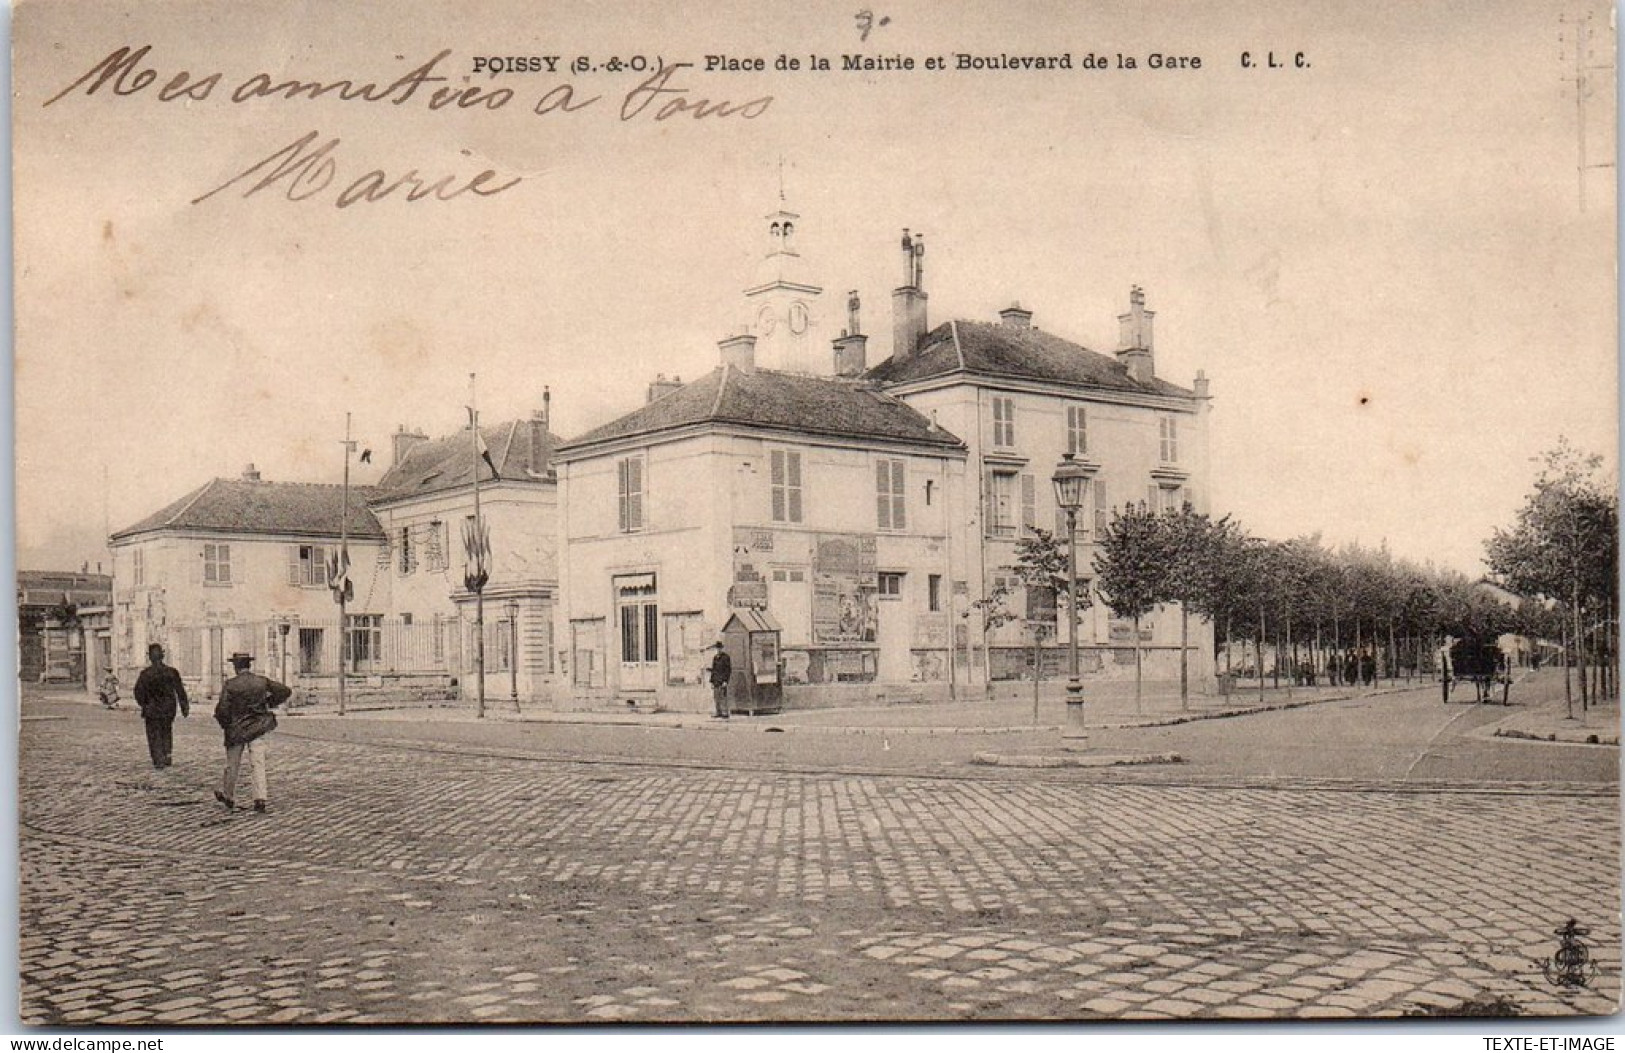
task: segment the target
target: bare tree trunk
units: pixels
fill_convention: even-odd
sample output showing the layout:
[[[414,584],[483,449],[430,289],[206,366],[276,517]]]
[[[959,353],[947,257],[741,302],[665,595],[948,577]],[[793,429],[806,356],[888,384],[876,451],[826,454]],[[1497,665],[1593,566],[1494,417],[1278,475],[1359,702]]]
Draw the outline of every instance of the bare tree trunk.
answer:
[[[1142,661],[1142,648],[1140,636],[1140,618],[1137,614],[1133,622],[1134,634],[1136,672],[1135,687],[1135,711],[1137,716],[1141,713],[1142,705],[1143,672]]]
[[[1260,608],[1258,626],[1255,637],[1256,672],[1258,679],[1258,693],[1260,702],[1264,702],[1265,684],[1262,650],[1265,632],[1264,612]]]
[[[1188,612],[1186,602],[1180,601],[1181,624],[1180,663],[1180,699],[1182,711],[1188,709],[1189,686],[1188,671],[1188,648],[1189,644],[1188,621]]]

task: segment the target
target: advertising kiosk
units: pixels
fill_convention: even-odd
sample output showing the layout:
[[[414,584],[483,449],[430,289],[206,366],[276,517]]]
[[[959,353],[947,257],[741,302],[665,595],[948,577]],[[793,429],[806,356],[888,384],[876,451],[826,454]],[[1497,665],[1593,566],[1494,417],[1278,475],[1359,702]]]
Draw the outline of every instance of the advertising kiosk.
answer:
[[[752,714],[776,713],[782,710],[782,677],[780,653],[781,627],[765,612],[741,608],[734,612],[722,630],[723,642],[732,662],[733,673],[729,689],[732,711]]]

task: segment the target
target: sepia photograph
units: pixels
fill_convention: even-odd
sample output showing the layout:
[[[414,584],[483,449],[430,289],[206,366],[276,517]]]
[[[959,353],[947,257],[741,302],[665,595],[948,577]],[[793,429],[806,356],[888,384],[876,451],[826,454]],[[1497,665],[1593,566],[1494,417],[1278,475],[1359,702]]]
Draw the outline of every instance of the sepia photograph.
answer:
[[[1583,1036],[1617,1026],[1621,978],[1615,11],[1597,0],[1129,2],[587,3],[204,0],[18,0],[11,9],[17,754],[15,1032],[80,1034],[557,1026],[1248,1022],[1495,1026]]]

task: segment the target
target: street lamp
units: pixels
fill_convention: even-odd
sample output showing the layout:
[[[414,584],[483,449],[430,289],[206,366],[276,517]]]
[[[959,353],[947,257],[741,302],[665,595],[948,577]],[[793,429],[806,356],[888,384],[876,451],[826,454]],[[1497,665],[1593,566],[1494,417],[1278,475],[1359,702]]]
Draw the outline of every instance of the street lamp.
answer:
[[[1066,514],[1068,541],[1068,570],[1067,593],[1069,616],[1069,677],[1066,689],[1066,720],[1062,738],[1087,742],[1083,708],[1083,690],[1080,678],[1078,640],[1077,563],[1076,518],[1083,505],[1089,473],[1083,466],[1075,462],[1072,453],[1065,453],[1052,478],[1057,505]]]
[[[517,600],[510,599],[507,604],[509,636],[509,653],[511,700],[517,713],[520,709],[518,698],[518,628],[519,606]]]

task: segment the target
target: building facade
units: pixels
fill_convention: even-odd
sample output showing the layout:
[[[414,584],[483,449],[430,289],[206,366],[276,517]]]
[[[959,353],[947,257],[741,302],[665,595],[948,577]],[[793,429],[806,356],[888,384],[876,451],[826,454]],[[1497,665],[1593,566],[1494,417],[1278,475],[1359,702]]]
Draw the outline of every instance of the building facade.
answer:
[[[995,320],[930,323],[922,236],[903,232],[901,283],[891,294],[892,356],[871,366],[856,291],[837,320],[797,241],[798,216],[782,206],[765,218],[766,249],[741,298],[742,331],[720,342],[718,367],[690,382],[657,377],[643,405],[566,443],[548,430],[548,402],[532,417],[433,439],[403,428],[393,437],[391,465],[376,486],[354,488],[348,528],[356,593],[344,634],[347,668],[389,691],[422,681],[468,697],[483,648],[487,700],[634,700],[699,711],[710,704],[704,678],[710,648],[734,613],[779,630],[774,666],[788,705],[841,704],[907,691],[911,697],[947,697],[1034,675],[1033,641],[1024,618],[990,629],[980,606],[1014,578],[1018,541],[1039,531],[1066,532],[1049,480],[1065,454],[1088,473],[1087,500],[1076,521],[1081,591],[1094,600],[1075,629],[1088,677],[1177,677],[1181,644],[1179,612],[1157,611],[1136,625],[1111,616],[1091,585],[1095,542],[1117,508],[1142,503],[1161,509],[1209,510],[1208,382],[1200,373],[1189,389],[1157,376],[1152,313],[1140,288],[1131,289],[1116,351],[1102,354],[1033,325],[1033,312],[1013,305]],[[134,669],[148,640],[169,643],[183,673],[213,687],[225,656],[240,645],[312,677],[336,674],[341,635],[323,567],[340,535],[339,487],[265,483],[254,477],[215,481],[114,537],[113,652],[121,670]],[[477,594],[469,586],[469,544],[476,499],[489,543],[489,579]],[[1197,689],[1212,681],[1211,632],[1193,619],[1187,651]],[[1038,675],[1058,679],[1071,628],[1063,623],[1038,656]]]

